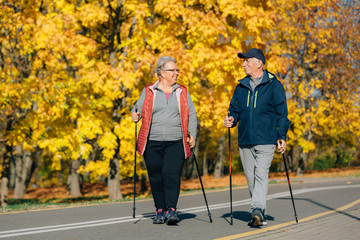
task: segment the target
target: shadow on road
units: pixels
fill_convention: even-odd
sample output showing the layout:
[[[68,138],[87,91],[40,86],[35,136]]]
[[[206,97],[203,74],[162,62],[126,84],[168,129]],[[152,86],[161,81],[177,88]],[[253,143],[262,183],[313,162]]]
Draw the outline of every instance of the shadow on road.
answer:
[[[179,211],[178,214],[180,215],[178,215],[180,222],[183,220],[196,218],[197,215],[188,213],[183,213]],[[133,223],[135,224],[141,221],[142,219],[149,218],[153,219],[155,217],[155,213],[154,212],[151,212],[147,213],[142,213],[142,217],[140,218],[136,221]],[[207,221],[204,219],[197,219],[201,221]]]
[[[180,222],[183,220],[189,219],[196,218],[197,215],[188,213],[183,213],[179,212],[179,216]],[[198,220],[204,221],[206,220],[200,219]]]
[[[307,201],[313,204],[324,208],[344,215],[354,219],[360,221],[360,218],[347,213],[342,211],[338,211],[335,209],[331,207],[325,205],[319,202],[315,201],[311,199],[305,198],[294,198],[294,201],[303,200],[303,201]],[[277,198],[279,199],[286,200],[290,200],[290,198]],[[295,204],[296,206],[296,201]]]
[[[245,222],[249,222],[251,219],[251,214],[250,212],[240,211],[234,211],[233,214],[233,219],[239,220]],[[221,216],[221,218],[224,218],[230,225],[230,213],[226,213]],[[270,215],[267,215],[267,220],[270,221],[274,221],[274,217]]]

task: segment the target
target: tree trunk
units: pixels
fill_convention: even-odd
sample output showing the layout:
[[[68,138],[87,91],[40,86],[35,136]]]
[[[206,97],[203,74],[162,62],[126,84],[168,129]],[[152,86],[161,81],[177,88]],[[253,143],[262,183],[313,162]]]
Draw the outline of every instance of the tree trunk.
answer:
[[[121,32],[120,30],[122,25],[126,19],[123,1],[118,1],[117,5],[114,11],[116,14],[112,19],[111,24],[106,28],[107,34],[108,32],[109,43],[107,47],[109,51],[109,62],[113,68],[118,68],[118,54],[121,53],[125,58],[127,54],[126,50],[128,47],[126,46],[119,51],[118,46],[121,42]],[[120,140],[118,136],[117,138],[118,146],[114,155],[114,157],[110,162],[109,168],[108,183],[109,197],[111,200],[115,200],[122,199],[122,196],[120,186],[120,173],[119,169],[120,153]],[[122,83],[119,89],[125,93],[125,97],[118,99],[114,100],[113,107],[113,123],[117,122],[120,123],[122,116],[122,109],[128,108],[127,98],[128,94],[132,94],[129,88],[128,90]],[[128,39],[130,39],[133,33],[136,23],[136,19],[134,15],[132,22],[129,32]],[[122,62],[124,64],[123,59]]]
[[[7,205],[8,201],[8,178],[4,176],[2,176],[0,186],[0,205],[1,207],[5,207]]]
[[[207,176],[208,175],[208,171],[207,158],[207,147],[204,152],[203,159],[203,176]]]
[[[14,195],[14,199],[22,199],[24,195],[26,192],[26,187],[27,189],[26,183],[27,177],[30,170],[31,164],[31,152],[29,151],[23,151],[23,146],[19,145],[15,147],[16,151],[15,160],[15,170],[16,174],[15,183]]]
[[[31,166],[28,174],[26,180],[25,185],[28,186],[30,184],[32,176],[33,176],[41,160],[42,149],[41,149],[38,147],[36,147],[36,151],[31,154],[32,160]]]
[[[78,160],[73,160],[71,164],[71,169],[69,177],[70,177],[70,193],[72,197],[77,197],[81,196],[80,185],[80,180],[79,175],[77,171],[79,169],[80,165],[80,161]]]
[[[4,207],[7,205],[8,201],[8,189],[9,175],[10,165],[10,161],[12,157],[12,147],[8,145],[6,145],[6,150],[3,157],[3,162],[0,189],[0,204],[3,208]]]
[[[108,184],[109,198],[111,200],[117,200],[122,199],[122,196],[120,186],[120,181],[119,166],[119,162],[116,158],[110,161],[108,180]]]
[[[15,188],[16,174],[15,162],[15,158],[11,158],[9,167],[9,173],[8,180],[9,178],[8,186],[9,190],[13,190]]]
[[[299,165],[297,173],[299,173],[299,175],[302,175],[305,170],[309,170],[309,153],[306,153],[302,150],[300,154],[300,158]],[[310,141],[312,139],[312,135],[313,136],[311,131],[308,131],[306,136],[305,137],[307,141]]]
[[[117,137],[117,148],[115,149],[115,153],[113,159],[111,159],[109,164],[108,185],[109,199],[112,200],[117,200],[122,199],[122,195],[120,185],[120,169],[119,165],[120,153],[120,139],[121,138]]]
[[[300,157],[297,169],[297,175],[302,176],[304,172],[305,168],[306,170],[305,164],[307,160],[307,154],[302,152],[301,154],[300,152]]]
[[[214,175],[215,178],[220,178],[223,176],[223,172],[225,156],[224,152],[225,146],[225,135],[223,134],[220,139],[218,150],[218,159],[215,166]]]

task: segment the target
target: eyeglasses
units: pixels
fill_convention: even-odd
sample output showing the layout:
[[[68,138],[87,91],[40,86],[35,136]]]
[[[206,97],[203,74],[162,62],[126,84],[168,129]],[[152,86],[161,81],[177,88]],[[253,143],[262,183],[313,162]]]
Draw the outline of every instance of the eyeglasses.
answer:
[[[173,73],[175,73],[175,70],[178,74],[180,71],[179,69],[164,69],[161,71],[169,71]]]

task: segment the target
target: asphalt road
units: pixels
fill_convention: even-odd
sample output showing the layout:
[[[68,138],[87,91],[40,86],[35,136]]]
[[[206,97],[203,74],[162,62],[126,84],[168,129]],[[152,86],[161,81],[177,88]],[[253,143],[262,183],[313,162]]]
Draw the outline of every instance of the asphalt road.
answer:
[[[321,216],[328,215],[328,219],[333,219],[329,212],[335,212],[341,215],[343,221],[350,220],[360,222],[360,218],[344,212],[360,208],[360,178],[346,178],[302,179],[292,183],[292,187],[299,223],[295,223],[294,213],[287,183],[279,184],[270,184],[268,196],[268,214],[269,218],[267,227],[255,228],[248,227],[247,223],[250,219],[249,207],[250,202],[247,188],[233,188],[233,225],[230,225],[230,218],[229,189],[213,190],[205,190],[213,221],[210,223],[203,196],[201,191],[181,194],[178,205],[180,222],[177,226],[157,225],[151,224],[154,216],[154,208],[152,199],[139,201],[136,202],[136,218],[132,218],[132,202],[95,205],[15,213],[0,214],[0,239],[46,239],[77,240],[120,239],[215,239],[219,238],[228,239],[239,239],[245,236],[250,239],[262,237],[280,226],[290,229],[302,227],[295,239],[309,239],[306,234],[313,221]],[[336,232],[341,231],[341,226],[336,224],[329,227]],[[360,223],[358,227],[353,229],[355,238],[360,235]]]

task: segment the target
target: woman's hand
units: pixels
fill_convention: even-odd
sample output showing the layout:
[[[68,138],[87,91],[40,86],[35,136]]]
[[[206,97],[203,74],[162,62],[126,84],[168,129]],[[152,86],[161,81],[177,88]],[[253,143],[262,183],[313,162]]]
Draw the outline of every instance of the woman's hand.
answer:
[[[137,123],[139,121],[140,117],[140,112],[133,112],[132,114],[132,118],[133,122]]]
[[[196,142],[195,139],[196,138],[194,138],[189,134],[188,133],[187,141],[189,144],[190,148],[193,148],[194,147]]]

